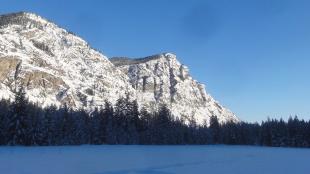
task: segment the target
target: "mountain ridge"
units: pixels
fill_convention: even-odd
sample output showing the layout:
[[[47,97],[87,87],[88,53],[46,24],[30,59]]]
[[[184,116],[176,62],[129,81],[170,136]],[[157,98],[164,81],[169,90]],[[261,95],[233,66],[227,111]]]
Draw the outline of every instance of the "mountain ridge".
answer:
[[[193,79],[189,74],[189,69],[178,61],[176,55],[169,53],[164,53],[137,59],[121,58],[113,58],[109,59],[101,53],[91,48],[88,43],[81,38],[64,29],[59,27],[54,23],[33,13],[25,12],[0,15],[0,97],[13,99],[15,86],[24,86],[28,97],[32,101],[38,102],[42,107],[53,104],[57,106],[66,105],[73,108],[82,108],[90,110],[102,106],[104,101],[108,100],[114,103],[121,97],[130,96],[133,100],[137,100],[140,106],[145,106],[149,109],[156,109],[162,104],[168,105],[174,115],[180,118],[184,117],[188,120],[191,116],[201,124],[209,119],[211,115],[217,115],[221,122],[232,121],[238,121],[238,118],[230,111],[223,107],[208,94],[206,93],[204,85]]]
[[[207,93],[206,94],[205,85],[192,78],[187,67],[179,62],[176,55],[171,53],[163,53],[150,56],[144,58],[132,59],[124,57],[112,58],[110,60],[111,62],[129,76],[129,81],[137,92],[137,100],[141,103],[153,103],[166,104],[172,111],[174,113],[182,118],[189,120],[193,117],[201,124],[206,119],[204,115],[210,117],[216,114],[221,122],[225,122],[225,120],[237,121],[238,120],[232,112],[222,106]],[[153,105],[148,107],[154,107]]]

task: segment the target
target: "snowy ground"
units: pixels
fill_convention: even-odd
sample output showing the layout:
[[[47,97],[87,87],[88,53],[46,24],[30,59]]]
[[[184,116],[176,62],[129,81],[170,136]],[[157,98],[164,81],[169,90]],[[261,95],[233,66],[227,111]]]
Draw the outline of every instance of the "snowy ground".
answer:
[[[0,173],[3,174],[175,174],[193,174],[197,173],[210,174],[304,174],[309,174],[310,168],[310,149],[276,148],[251,147],[243,146],[76,146],[74,147],[0,147]]]

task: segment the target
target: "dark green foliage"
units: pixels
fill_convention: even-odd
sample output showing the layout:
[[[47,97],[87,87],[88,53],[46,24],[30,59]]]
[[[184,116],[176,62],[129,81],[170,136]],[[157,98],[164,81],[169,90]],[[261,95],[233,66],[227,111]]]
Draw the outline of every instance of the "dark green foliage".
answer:
[[[31,140],[29,139],[32,138],[28,136],[30,131],[31,131],[31,125],[32,123],[28,114],[27,107],[28,109],[28,103],[23,88],[20,88],[18,92],[15,95],[15,100],[10,106],[9,114],[8,131],[8,144],[13,145],[17,144],[24,145],[29,145]]]
[[[211,116],[210,119],[210,129],[212,137],[211,141],[216,144],[220,143],[220,125],[216,116]]]
[[[6,144],[6,143],[8,140],[8,136],[9,136],[8,132],[9,118],[9,111],[10,105],[9,101],[3,100],[3,98],[0,102],[0,145],[2,144]]]
[[[169,144],[219,144],[242,145],[255,145],[283,147],[310,147],[310,122],[306,122],[295,117],[290,119],[286,122],[282,120],[269,119],[261,124],[240,122],[237,123],[231,122],[220,124],[216,116],[210,117],[210,122],[203,125],[197,125],[193,117],[188,117],[186,125],[184,119],[173,118],[167,106],[163,105],[157,112],[151,113],[144,108],[139,111],[137,102],[129,100],[129,97],[119,99],[114,107],[110,102],[105,102],[104,106],[89,113],[83,110],[74,111],[65,106],[58,109],[53,105],[44,109],[40,108],[37,104],[29,103],[25,97],[25,92],[21,89],[16,94],[15,101],[11,102],[6,100],[0,100],[0,145],[70,145],[93,144],[154,144],[158,145]]]

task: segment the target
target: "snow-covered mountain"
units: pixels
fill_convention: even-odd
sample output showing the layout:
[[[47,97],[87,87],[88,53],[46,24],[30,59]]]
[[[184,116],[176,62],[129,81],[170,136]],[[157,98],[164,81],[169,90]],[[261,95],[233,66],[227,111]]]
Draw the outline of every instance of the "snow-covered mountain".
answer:
[[[137,59],[121,58],[110,58],[111,62],[125,73],[127,74],[130,80],[129,81],[133,87],[137,92],[137,99],[139,103],[143,104],[148,108],[156,108],[162,104],[166,104],[171,110],[174,115],[187,119],[195,118],[197,122],[202,123],[204,121],[208,121],[209,116],[216,115],[219,120],[223,122],[228,120],[237,121],[237,117],[230,111],[222,106],[209,95],[206,93],[205,86],[192,78],[189,74],[189,69],[178,61],[175,54],[169,53],[165,53]]]
[[[38,102],[44,106],[52,104],[60,105],[66,103],[72,107],[88,107],[101,105],[104,99],[108,99],[113,102],[128,93],[135,97],[135,91],[128,83],[128,77],[118,70],[105,56],[91,48],[85,41],[37,15],[30,13],[16,13],[7,15],[0,16],[0,79],[1,83],[0,93],[1,97],[11,98],[16,86],[22,85],[26,86],[27,94],[30,100]]]
[[[44,107],[53,104],[59,106],[65,104],[73,108],[85,108],[90,110],[95,107],[103,105],[105,99],[113,103],[120,97],[124,97],[128,94],[133,99],[137,99],[140,106],[144,105],[150,109],[156,109],[160,104],[164,103],[168,105],[175,116],[192,116],[196,119],[198,123],[202,123],[212,115],[216,115],[222,121],[226,121],[230,120],[237,121],[237,117],[231,112],[223,107],[210,96],[206,92],[204,86],[192,79],[188,72],[188,68],[178,62],[175,55],[167,53],[139,59],[114,58],[110,60],[99,52],[91,48],[84,40],[49,21],[35,14],[22,12],[0,16],[0,98],[13,98],[15,89],[20,86],[24,86],[29,100],[36,102]]]

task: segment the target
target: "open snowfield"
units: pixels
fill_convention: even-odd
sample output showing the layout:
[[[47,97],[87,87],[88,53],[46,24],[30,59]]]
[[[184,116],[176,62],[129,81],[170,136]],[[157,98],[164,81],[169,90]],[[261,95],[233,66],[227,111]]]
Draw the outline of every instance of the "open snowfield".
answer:
[[[276,148],[237,146],[70,146],[66,147],[0,147],[0,173],[3,174],[185,174],[206,173],[215,174],[309,174],[310,170],[310,149]]]

